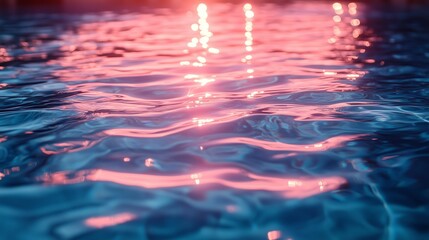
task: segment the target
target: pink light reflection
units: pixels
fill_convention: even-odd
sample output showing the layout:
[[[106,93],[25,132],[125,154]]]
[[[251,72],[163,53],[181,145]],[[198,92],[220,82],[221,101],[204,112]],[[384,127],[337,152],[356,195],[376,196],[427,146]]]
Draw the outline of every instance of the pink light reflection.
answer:
[[[7,139],[7,136],[2,136],[4,137],[0,136],[0,143],[7,141],[8,137]]]
[[[364,29],[363,25],[351,26],[350,20],[359,18],[356,3],[347,4],[320,2],[281,5],[247,4],[229,8],[226,20],[222,4],[210,3],[200,4],[187,13],[126,15],[114,21],[97,22],[83,21],[74,32],[65,31],[59,38],[65,43],[62,49],[64,54],[61,58],[49,60],[49,64],[61,66],[53,75],[67,82],[69,90],[82,92],[71,99],[71,104],[66,106],[96,117],[157,117],[163,114],[191,115],[187,122],[173,123],[167,128],[142,130],[140,137],[151,135],[164,136],[162,132],[166,130],[173,134],[177,128],[183,129],[217,124],[228,118],[252,114],[250,109],[263,107],[258,98],[282,93],[312,91],[340,92],[356,90],[356,86],[340,81],[342,78],[356,79],[365,74],[341,67],[349,64],[345,59],[357,57],[359,51],[365,50],[356,38]],[[307,104],[296,104],[293,111],[286,111],[271,104],[272,114],[302,114],[298,118],[325,116],[335,116],[319,108],[310,109]],[[247,108],[211,111],[215,107],[232,100],[244,99],[255,105]],[[277,83],[270,83],[267,76],[282,75],[296,76]],[[339,66],[339,68],[326,71],[316,70],[313,66]],[[336,11],[341,11],[340,22],[333,22],[332,8]],[[333,26],[344,34],[341,38],[332,33]],[[153,93],[158,89],[166,92],[161,97]],[[160,79],[155,77],[151,80],[150,75],[162,75],[167,77]],[[326,9],[316,15],[313,9]],[[118,135],[118,131],[114,130],[107,134]],[[293,14],[301,11],[305,13],[301,15]],[[141,76],[150,76],[141,80]],[[186,80],[186,76],[194,77]],[[333,41],[330,45],[328,39]]]
[[[267,150],[274,151],[290,151],[309,152],[313,152],[324,151],[333,148],[339,147],[345,143],[364,135],[343,135],[330,138],[321,142],[316,143],[312,144],[289,144],[281,142],[275,142],[263,140],[242,137],[228,138],[212,141],[206,144],[206,146],[223,144],[245,144],[259,147]]]
[[[113,215],[108,216],[92,217],[85,220],[85,225],[95,228],[103,228],[118,225],[123,223],[128,222],[136,218],[135,214],[130,213],[126,212],[125,213],[121,213]]]
[[[347,181],[343,178],[338,176],[331,176],[319,178],[313,177],[289,178],[258,175],[241,169],[233,168],[223,168],[221,169],[207,170],[192,174],[187,174],[171,176],[154,175],[134,173],[126,173],[101,169],[92,171],[83,171],[74,175],[78,177],[68,177],[66,173],[62,172],[44,175],[39,179],[48,184],[71,184],[81,182],[84,176],[85,181],[104,182],[111,182],[123,185],[141,187],[141,188],[154,189],[180,187],[186,187],[219,184],[225,187],[240,190],[267,191],[274,192],[284,197],[291,198],[303,198],[312,196],[320,193],[337,189]],[[240,177],[239,181],[233,179]]]
[[[281,232],[277,230],[273,230],[273,231],[268,232],[267,237],[268,235],[268,240],[279,240],[281,237]]]

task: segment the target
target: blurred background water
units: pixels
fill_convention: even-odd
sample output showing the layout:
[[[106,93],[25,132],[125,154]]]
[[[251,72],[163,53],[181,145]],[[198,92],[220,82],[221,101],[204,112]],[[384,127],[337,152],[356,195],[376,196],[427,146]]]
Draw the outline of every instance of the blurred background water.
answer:
[[[7,1],[0,17],[0,233],[0,239],[292,239],[429,239],[428,183],[429,131],[429,19],[427,6],[407,4],[398,7],[366,3],[317,1],[232,3],[225,2],[187,3],[174,1],[158,3],[132,4],[101,11],[90,4],[52,3],[42,6],[30,3],[22,8],[13,1]]]

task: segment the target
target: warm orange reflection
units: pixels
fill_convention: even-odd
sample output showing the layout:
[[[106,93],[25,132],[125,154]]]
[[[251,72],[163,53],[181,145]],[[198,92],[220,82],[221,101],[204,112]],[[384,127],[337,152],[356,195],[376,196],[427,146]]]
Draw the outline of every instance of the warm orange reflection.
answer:
[[[119,184],[139,187],[151,189],[198,186],[215,184],[230,188],[241,190],[255,190],[275,192],[285,197],[292,198],[305,198],[322,192],[331,191],[337,189],[347,181],[344,178],[335,176],[318,178],[289,178],[258,175],[241,169],[231,168],[207,170],[191,174],[168,176],[133,173],[126,173],[107,170],[95,170],[74,174],[74,177],[69,177],[67,173],[63,172],[47,174],[40,178],[47,184],[71,184],[86,181],[92,181],[113,182]]]
[[[97,228],[103,228],[118,225],[135,219],[136,217],[135,215],[131,213],[125,212],[126,213],[121,213],[113,215],[96,217],[92,217],[85,220],[85,224],[90,227]]]

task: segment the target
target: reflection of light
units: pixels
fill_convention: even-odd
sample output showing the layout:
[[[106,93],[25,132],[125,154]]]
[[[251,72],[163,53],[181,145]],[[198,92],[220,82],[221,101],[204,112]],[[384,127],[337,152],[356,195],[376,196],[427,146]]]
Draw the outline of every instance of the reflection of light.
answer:
[[[352,19],[350,22],[351,25],[354,26],[359,26],[360,24],[360,20],[358,19]]]
[[[199,75],[195,74],[187,74],[183,77],[186,79],[194,79],[199,77]]]
[[[341,55],[340,57],[346,61],[354,61],[359,58],[358,53],[364,53],[365,51],[362,46],[370,47],[370,43],[367,41],[356,41],[361,35],[363,31],[360,26],[361,22],[357,17],[357,4],[352,2],[346,5],[346,8],[348,8],[348,15],[347,13],[341,16],[338,15],[343,13],[343,6],[337,2],[332,5],[336,15],[333,16],[333,20],[335,24],[333,27],[334,36],[328,39],[328,43],[332,44],[340,50],[337,53]],[[353,76],[348,79],[355,79]],[[326,72],[323,74],[328,75]]]
[[[334,31],[334,33],[336,36],[340,36],[341,34],[341,29],[337,26],[336,25],[333,29]]]
[[[103,228],[120,224],[130,221],[136,218],[137,217],[133,214],[129,213],[122,213],[118,214],[109,216],[93,217],[86,219],[85,222],[86,225],[95,228]]]
[[[130,162],[131,159],[128,157],[124,157],[123,160],[125,162]]]
[[[318,90],[335,94],[340,89],[354,89],[356,85],[350,85],[346,82],[326,81],[326,77],[319,70],[319,76],[304,80],[299,79],[303,74],[301,66],[309,64],[338,66],[337,58],[331,58],[332,47],[325,42],[330,36],[328,32],[332,26],[333,11],[330,4],[324,3],[302,8],[303,13],[308,21],[297,21],[294,14],[286,16],[282,7],[274,7],[268,11],[254,7],[254,22],[245,24],[245,14],[240,7],[234,12],[227,14],[231,21],[224,22],[225,11],[217,14],[208,3],[208,16],[209,30],[218,35],[210,37],[206,55],[199,42],[200,33],[196,11],[187,25],[189,14],[174,15],[170,23],[162,17],[143,15],[133,15],[116,22],[97,23],[86,29],[87,23],[76,34],[81,39],[74,39],[74,32],[65,34],[59,39],[79,49],[69,57],[63,57],[53,63],[66,65],[53,73],[61,79],[72,80],[88,79],[97,80],[89,82],[78,81],[70,86],[74,90],[80,90],[101,101],[80,101],[80,96],[72,102],[77,104],[78,112],[86,112],[94,110],[104,110],[109,102],[109,111],[97,112],[100,116],[126,117],[131,115],[136,117],[162,120],[165,113],[181,117],[164,125],[159,122],[154,127],[107,131],[112,134],[129,134],[137,138],[163,136],[196,126],[192,122],[192,117],[205,118],[213,118],[216,123],[221,122],[224,116],[252,111],[251,107],[232,109],[220,108],[216,106],[225,106],[224,102],[248,96],[258,98],[259,95],[251,94],[256,90],[265,90],[269,96],[273,96],[284,90],[296,92]],[[269,111],[275,114],[280,112],[289,114],[301,119],[328,118],[335,120],[334,108],[313,108],[307,104],[293,104],[289,105],[269,104]],[[87,51],[80,51],[80,45],[84,40],[90,42],[95,42],[102,46],[120,45],[119,49],[124,48],[124,57],[99,57],[95,55],[86,55]],[[263,76],[273,76],[287,73],[298,78],[268,84],[268,77],[243,82],[234,80],[246,77],[246,65],[240,62],[249,52],[252,56],[254,73]],[[178,89],[174,96],[182,94],[184,97],[165,100],[162,94],[151,100],[145,98],[155,96],[151,94],[136,94],[136,86],[140,92],[156,90],[157,84],[161,90]],[[217,78],[215,84],[208,83],[203,86],[190,80],[184,81],[177,78],[188,73],[196,73],[202,78]],[[177,46],[186,32],[190,32],[181,45],[186,48],[187,42],[191,41],[199,45],[185,54]],[[86,59],[90,62],[95,62],[97,68],[86,71],[75,71],[80,65],[79,59]],[[134,77],[153,74],[172,76],[163,81],[141,80]],[[195,69],[191,65],[198,55],[205,57],[207,69],[203,68]],[[115,85],[98,80],[97,74],[119,79]],[[243,30],[252,31],[254,46],[244,46],[245,37],[251,36]],[[218,47],[225,55],[216,59],[211,53],[211,47]],[[129,31],[122,31],[137,26],[138,38],[128,38]],[[321,9],[326,8],[331,11],[331,15],[314,14],[314,8]],[[350,65],[345,65],[330,71],[339,71],[339,78],[343,79],[343,70]],[[295,35],[291,27],[296,28],[298,33],[306,33],[298,29],[310,29],[312,33]],[[198,100],[208,92],[213,93],[213,99]],[[171,22],[183,26],[182,29],[171,28]],[[132,83],[126,79],[122,80],[121,76],[134,76]],[[94,36],[89,34],[100,28],[105,30]],[[190,67],[178,68],[180,60],[186,60],[183,64]],[[300,11],[299,7],[292,6],[291,12]],[[343,37],[334,38],[342,46]],[[195,108],[188,110],[182,109],[188,105]],[[155,61],[147,63],[148,56]],[[147,21],[155,24],[138,24]],[[188,92],[185,88],[189,88],[189,98],[185,96]],[[255,64],[259,57],[261,64]],[[184,116],[189,118],[181,123]],[[126,98],[118,101],[118,96]],[[342,4],[347,13],[346,5]],[[349,22],[344,20],[349,28]],[[196,31],[190,30],[196,26]],[[177,54],[178,57],[168,57]],[[88,73],[90,77],[82,76]],[[365,35],[372,34],[366,31]],[[82,100],[88,95],[84,94]],[[172,88],[163,87],[170,85]],[[342,19],[346,18],[344,13]],[[160,57],[155,56],[160,53]]]
[[[0,63],[3,62],[11,61],[12,59],[12,57],[10,57],[6,49],[4,48],[0,48]]]
[[[197,45],[197,44],[193,42],[189,42],[187,46],[191,48],[195,48]]]
[[[299,181],[293,180],[289,181],[287,182],[289,183],[287,183],[289,187],[295,187],[300,186],[303,184]]]
[[[197,60],[202,63],[206,63],[206,58],[201,56],[199,56],[198,55]]]
[[[348,4],[349,14],[352,15],[356,15],[357,13],[357,4],[352,2]]]
[[[140,173],[127,173],[105,170],[83,171],[76,174],[84,177],[86,181],[96,181],[111,182],[124,185],[141,187],[151,189],[182,187],[191,187],[197,185],[202,185],[215,184],[230,188],[242,190],[251,190],[268,191],[278,193],[282,196],[290,198],[303,198],[315,195],[321,193],[321,186],[323,186],[323,192],[330,191],[337,189],[347,181],[344,178],[335,176],[319,178],[304,177],[296,179],[272,176],[268,176],[258,175],[241,169],[231,168],[224,168],[201,171],[196,174],[189,174],[170,176],[142,174]],[[41,180],[48,184],[71,184],[80,182],[74,179],[63,179],[67,176],[63,172],[44,175]],[[114,223],[118,224],[119,221]]]
[[[336,4],[335,2],[332,6],[336,14],[343,14],[343,9],[341,3],[336,2]]]
[[[338,10],[342,9],[342,5],[339,3],[337,2],[333,4],[333,8],[334,10]]]
[[[281,237],[281,232],[277,230],[272,231],[268,232],[267,237],[268,235],[268,240],[279,240]]]
[[[247,11],[251,10],[252,9],[252,5],[248,3],[246,3],[243,7],[244,10]]]
[[[214,54],[218,54],[220,52],[219,49],[215,48],[212,48],[212,47],[208,49],[209,52]]]
[[[323,144],[321,143],[317,143],[319,144],[314,144],[315,149],[316,148],[320,148],[323,147]]]
[[[152,158],[149,158],[145,159],[145,165],[146,167],[150,167],[154,166],[154,160]]]
[[[201,36],[199,41],[201,44],[203,48],[207,48],[208,46],[209,37],[213,34],[209,31],[209,25],[207,21],[208,14],[207,11],[207,5],[203,3],[200,3],[197,8],[197,13],[199,17],[198,24],[199,24],[198,29],[200,30],[200,34]]]
[[[185,66],[189,66],[201,68],[207,65],[209,61],[208,54],[219,54],[220,50],[213,47],[209,47],[209,43],[210,39],[213,35],[209,30],[210,25],[207,20],[208,16],[207,10],[208,8],[206,4],[202,3],[197,6],[198,23],[191,24],[191,29],[195,31],[199,31],[199,36],[192,38],[190,42],[188,43],[188,47],[198,48],[200,46],[200,51],[196,51],[198,55],[195,58],[194,62],[185,61],[181,61],[179,65]],[[215,76],[210,76],[203,74],[187,74],[183,77],[186,79],[192,79],[194,83],[199,83],[199,86],[196,86],[190,89],[187,95],[188,98],[193,98],[193,100],[190,100],[186,106],[187,109],[197,107],[201,105],[206,102],[204,99],[211,97],[211,94],[207,92],[201,96],[200,93],[194,93],[195,90],[200,91],[202,87],[207,85],[207,84],[215,81]],[[194,120],[198,118],[194,118],[193,122],[196,122],[198,126],[203,126],[206,122],[202,120]],[[189,53],[189,51],[185,51],[185,52]]]
[[[252,46],[253,44],[253,38],[252,34],[253,26],[253,22],[254,13],[251,9],[251,4],[245,4],[243,8],[243,9],[245,13],[245,34],[244,34],[246,39],[245,40],[245,45],[248,46]],[[246,48],[246,51],[252,51],[248,48]]]
[[[191,25],[191,29],[194,31],[198,31],[199,27],[198,24],[195,23]]]
[[[199,62],[196,62],[192,63],[192,66],[196,67],[200,67],[204,66],[204,64]]]
[[[324,75],[330,76],[337,75],[337,73],[336,72],[326,71],[325,70],[323,71]]]
[[[352,9],[356,9],[357,8],[357,4],[353,2],[352,2],[348,4],[348,8]]]
[[[203,48],[207,48],[207,44],[209,40],[209,37],[208,36],[204,36],[200,38],[199,42],[202,44]]]
[[[254,12],[250,10],[246,10],[245,13],[246,18],[253,18],[254,16]]]
[[[253,27],[251,22],[247,22],[245,26],[245,30],[248,31],[252,31]]]
[[[245,40],[244,44],[245,46],[245,50],[247,53],[245,57],[241,60],[243,63],[247,63],[249,65],[251,64],[252,57],[251,53],[253,49],[253,36],[252,32],[253,28],[253,21],[254,13],[252,10],[252,5],[248,3],[243,6],[243,10],[245,14],[245,34],[244,32]],[[246,71],[246,72],[251,75],[247,76],[250,78],[254,78],[253,77],[254,69],[249,66]]]
[[[341,17],[337,15],[336,14],[333,18],[334,22],[338,22],[336,23],[341,22]]]
[[[347,75],[346,74],[347,78],[355,80],[357,78],[361,76],[358,74],[351,73],[353,74],[348,74]]]
[[[214,121],[214,119],[205,119],[193,118],[192,121],[193,123],[197,123],[197,126],[200,127],[206,125],[206,124]]]
[[[352,135],[348,136],[338,136],[327,139],[325,141],[317,143],[311,145],[297,144],[291,144],[280,142],[275,142],[243,137],[230,138],[226,138],[206,143],[210,146],[223,144],[227,145],[236,144],[244,144],[261,148],[272,151],[287,151],[310,152],[317,152],[339,147],[343,145],[346,141],[350,141],[362,135]]]
[[[201,86],[204,86],[208,83],[213,82],[216,80],[212,78],[198,78],[200,79],[196,79],[193,81],[201,84]]]
[[[361,29],[354,29],[352,33],[352,36],[355,38],[357,38],[361,35],[362,31]]]
[[[193,174],[190,176],[192,177],[190,178],[194,180],[196,185],[199,185],[200,183],[201,174]]]
[[[265,92],[263,91],[254,91],[246,96],[248,97],[246,98],[254,98],[257,94],[261,94]]]
[[[324,189],[324,182],[323,181],[319,181],[318,185],[319,183],[319,187],[320,191],[323,191]]]

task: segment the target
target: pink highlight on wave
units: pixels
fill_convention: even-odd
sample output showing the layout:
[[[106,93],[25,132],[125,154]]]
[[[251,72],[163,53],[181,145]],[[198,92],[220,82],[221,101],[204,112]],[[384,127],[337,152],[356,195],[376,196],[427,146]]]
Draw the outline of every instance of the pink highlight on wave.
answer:
[[[218,184],[231,189],[255,191],[267,191],[274,192],[288,198],[302,198],[309,197],[324,192],[338,189],[341,185],[346,183],[345,179],[338,176],[289,178],[259,175],[243,170],[235,168],[224,168],[220,169],[208,170],[190,174],[176,175],[172,176],[154,175],[135,173],[126,173],[101,169],[92,171],[84,171],[76,173],[74,177],[68,177],[68,173],[62,172],[47,174],[40,178],[40,179],[48,184],[72,184],[85,181],[102,182],[111,182],[123,185],[152,189],[199,186]],[[235,177],[241,177],[239,181],[232,179]]]
[[[310,152],[314,152],[323,151],[337,147],[340,147],[344,143],[352,140],[363,135],[346,135],[344,136],[336,136],[320,142],[313,144],[289,144],[281,142],[275,142],[269,141],[243,137],[227,138],[213,141],[206,144],[206,146],[224,144],[245,144],[260,147],[267,150],[274,151],[287,151]]]
[[[136,218],[135,214],[124,212],[126,213],[121,213],[113,215],[107,216],[103,216],[87,218],[84,222],[87,226],[95,228],[103,228],[118,225],[123,223],[128,222]]]

